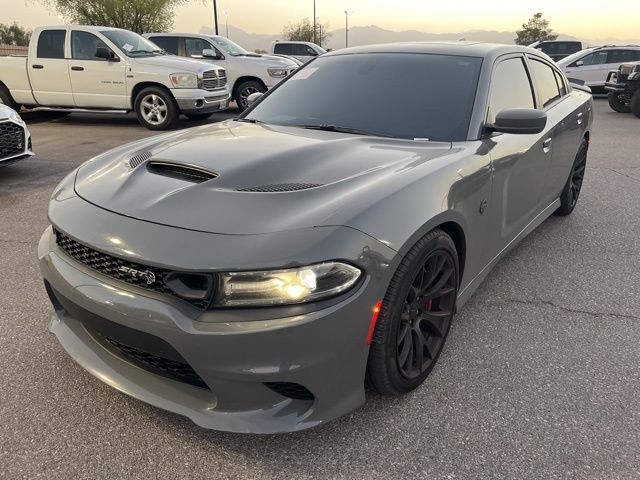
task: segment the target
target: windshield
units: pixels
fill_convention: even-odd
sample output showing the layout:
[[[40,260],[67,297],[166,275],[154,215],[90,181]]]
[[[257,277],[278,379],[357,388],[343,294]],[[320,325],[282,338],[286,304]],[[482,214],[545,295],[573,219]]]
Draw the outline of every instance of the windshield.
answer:
[[[235,57],[249,54],[246,50],[233,42],[223,37],[211,37],[212,41],[217,48],[221,50],[225,53]]]
[[[132,57],[145,56],[161,54],[162,50],[155,44],[141,36],[133,32],[125,30],[109,30],[107,31],[101,31],[101,33],[123,51],[127,56]]]
[[[245,120],[271,124],[341,131],[352,130],[346,133],[369,133],[374,135],[413,139],[417,138],[438,141],[457,141],[466,140],[482,59],[474,57],[420,54],[373,53],[369,54],[349,54],[320,57],[301,69],[282,84],[245,116]]]

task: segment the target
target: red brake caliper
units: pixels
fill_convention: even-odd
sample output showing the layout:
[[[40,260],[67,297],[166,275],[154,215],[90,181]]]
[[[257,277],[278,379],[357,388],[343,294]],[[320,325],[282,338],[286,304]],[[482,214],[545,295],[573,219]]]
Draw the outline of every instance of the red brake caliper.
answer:
[[[429,299],[426,305],[426,311],[431,311],[432,307],[432,299]]]

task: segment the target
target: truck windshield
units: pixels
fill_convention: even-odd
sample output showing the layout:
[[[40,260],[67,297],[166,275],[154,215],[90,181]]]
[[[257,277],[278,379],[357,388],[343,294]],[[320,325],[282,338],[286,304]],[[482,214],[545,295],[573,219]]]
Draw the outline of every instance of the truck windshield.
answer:
[[[235,57],[235,56],[239,56],[248,55],[249,53],[248,51],[228,39],[221,37],[211,37],[212,41],[217,48],[221,50],[225,53]]]
[[[370,53],[333,55],[318,58],[287,79],[244,116],[239,121],[271,124],[348,133],[440,141],[459,141],[466,140],[482,62],[482,58],[430,54]]]
[[[116,45],[117,47],[129,57],[148,56],[162,54],[163,52],[158,46],[141,36],[133,32],[125,30],[109,30],[99,32]]]

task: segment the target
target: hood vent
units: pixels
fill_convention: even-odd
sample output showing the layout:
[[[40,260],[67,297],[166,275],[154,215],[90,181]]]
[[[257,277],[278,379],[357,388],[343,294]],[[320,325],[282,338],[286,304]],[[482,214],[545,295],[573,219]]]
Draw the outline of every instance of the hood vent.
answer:
[[[137,167],[143,163],[145,161],[151,158],[152,156],[151,152],[145,151],[147,152],[142,152],[138,154],[137,154],[129,159],[129,164],[132,169]]]
[[[260,192],[271,193],[286,192],[304,190],[319,187],[323,184],[301,183],[283,183],[281,184],[262,185],[260,186],[248,187],[236,189],[236,191],[245,192]]]
[[[217,173],[202,168],[189,165],[178,164],[156,161],[152,161],[147,163],[147,170],[151,173],[190,182],[195,183],[202,183],[217,177]]]

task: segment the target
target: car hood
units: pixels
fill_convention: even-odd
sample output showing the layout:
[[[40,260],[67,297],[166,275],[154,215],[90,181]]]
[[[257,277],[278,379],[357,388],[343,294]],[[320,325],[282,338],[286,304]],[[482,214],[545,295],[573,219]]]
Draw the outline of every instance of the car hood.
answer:
[[[199,231],[228,234],[257,234],[324,225],[346,225],[346,219],[353,216],[354,209],[369,207],[394,186],[393,177],[400,176],[415,181],[411,170],[454,151],[450,143],[412,141],[244,123],[231,120],[218,124],[208,125],[149,139],[95,158],[78,169],[75,185],[76,193],[89,202],[116,213],[146,221]],[[201,183],[186,180],[175,172],[175,167],[195,168],[214,173],[216,177]],[[169,164],[171,171],[162,171]]]
[[[182,71],[202,73],[209,70],[216,69],[221,67],[210,63],[188,58],[171,55],[163,55],[159,56],[136,58],[136,63],[144,65],[175,69],[175,73]]]

